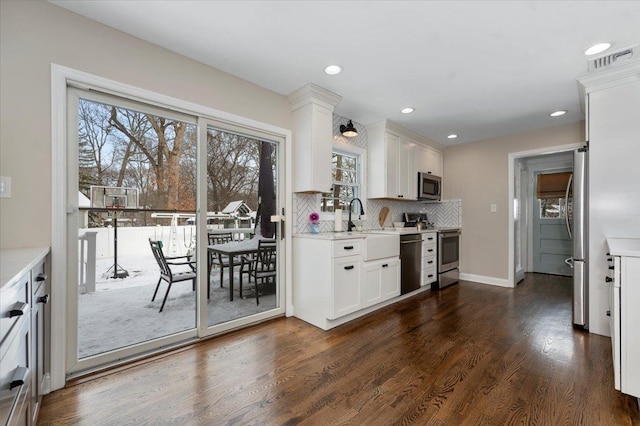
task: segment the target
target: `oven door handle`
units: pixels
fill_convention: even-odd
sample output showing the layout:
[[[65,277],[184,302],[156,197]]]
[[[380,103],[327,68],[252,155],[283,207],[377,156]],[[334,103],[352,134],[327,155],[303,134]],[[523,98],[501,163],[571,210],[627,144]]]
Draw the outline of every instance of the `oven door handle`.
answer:
[[[461,232],[459,231],[454,231],[452,232],[442,232],[441,235],[442,238],[448,238],[457,236],[461,235]]]

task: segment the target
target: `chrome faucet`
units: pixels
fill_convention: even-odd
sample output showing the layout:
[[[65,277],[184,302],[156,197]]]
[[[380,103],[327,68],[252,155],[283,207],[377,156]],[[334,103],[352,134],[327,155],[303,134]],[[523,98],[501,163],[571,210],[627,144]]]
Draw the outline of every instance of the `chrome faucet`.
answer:
[[[351,232],[355,225],[352,221],[352,216],[351,218],[352,212],[352,206],[354,202],[354,201],[358,201],[360,205],[360,211],[359,220],[361,216],[365,214],[364,212],[363,205],[362,201],[358,198],[354,198],[350,201],[349,206],[348,227],[346,231]]]

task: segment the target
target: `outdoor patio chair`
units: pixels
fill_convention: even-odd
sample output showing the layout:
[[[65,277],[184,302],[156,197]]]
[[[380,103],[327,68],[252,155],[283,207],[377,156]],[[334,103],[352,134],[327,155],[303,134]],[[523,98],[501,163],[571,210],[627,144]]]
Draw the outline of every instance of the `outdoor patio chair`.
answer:
[[[224,268],[229,268],[229,260],[228,256],[217,253],[209,252],[208,272],[208,276],[210,276],[213,265],[217,265],[220,269],[220,287],[223,287]],[[217,234],[209,233],[208,236],[208,245],[222,244],[227,243],[233,241],[232,234],[231,232],[227,233],[221,233]],[[229,272],[233,274],[233,271]]]
[[[162,312],[172,285],[175,282],[191,280],[194,292],[196,288],[196,274],[195,261],[191,261],[191,256],[165,257],[162,248],[162,241],[154,241],[149,239],[151,249],[160,269],[160,277],[151,301],[154,301],[159,289],[162,279],[168,283],[168,287],[159,311]],[[179,265],[188,265],[191,271],[181,272],[173,272],[170,267]]]
[[[240,296],[242,296],[243,272],[249,274],[249,282],[253,281],[255,290],[256,300],[256,304],[259,305],[259,298],[258,283],[262,284],[264,291],[264,284],[268,282],[275,283],[276,273],[276,244],[274,240],[260,240],[258,243],[258,249],[255,255],[242,256],[240,272]],[[244,269],[248,264],[248,270]]]

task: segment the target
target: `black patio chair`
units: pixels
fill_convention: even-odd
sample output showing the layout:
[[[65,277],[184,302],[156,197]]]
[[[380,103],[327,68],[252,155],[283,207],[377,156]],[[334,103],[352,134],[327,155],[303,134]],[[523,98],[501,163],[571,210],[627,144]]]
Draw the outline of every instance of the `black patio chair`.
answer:
[[[240,273],[240,294],[242,298],[242,283],[243,271],[249,275],[249,282],[253,281],[255,286],[256,304],[259,305],[259,296],[258,283],[262,284],[264,290],[265,283],[275,283],[276,273],[276,244],[275,240],[260,240],[258,243],[258,250],[254,255],[244,256],[242,257]],[[248,269],[245,272],[245,265],[248,265]]]
[[[165,257],[162,248],[162,241],[154,241],[149,239],[151,249],[160,269],[160,277],[151,301],[154,301],[160,286],[162,279],[168,283],[168,287],[161,306],[159,312],[162,312],[172,285],[174,282],[178,282],[191,280],[194,292],[196,288],[196,270],[195,266],[196,262],[191,260],[191,256]],[[184,272],[178,272],[174,273],[170,267],[178,265],[188,265],[191,270]]]
[[[223,287],[224,268],[229,268],[229,260],[228,256],[217,253],[209,252],[208,271],[208,276],[210,276],[211,270],[214,265],[220,268],[220,287]],[[233,241],[232,233],[230,232],[228,233],[208,233],[208,244],[211,245],[228,243]],[[234,273],[231,270],[230,273]]]

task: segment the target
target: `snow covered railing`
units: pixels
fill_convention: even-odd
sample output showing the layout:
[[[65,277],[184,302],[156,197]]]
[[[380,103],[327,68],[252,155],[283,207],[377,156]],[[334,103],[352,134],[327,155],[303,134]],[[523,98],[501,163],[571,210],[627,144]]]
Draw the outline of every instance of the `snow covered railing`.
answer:
[[[96,237],[99,231],[86,231],[79,235],[80,247],[80,253],[79,290],[80,294],[95,292],[96,282]]]

